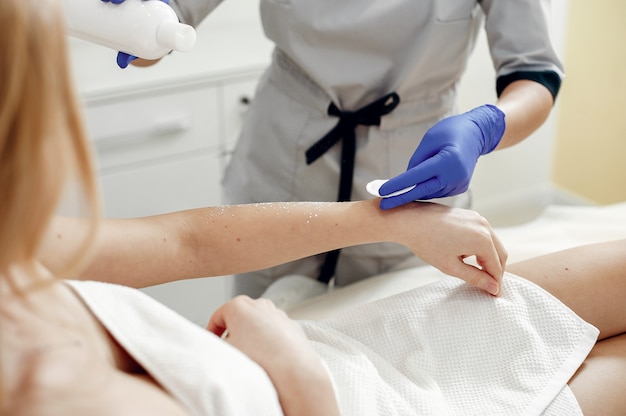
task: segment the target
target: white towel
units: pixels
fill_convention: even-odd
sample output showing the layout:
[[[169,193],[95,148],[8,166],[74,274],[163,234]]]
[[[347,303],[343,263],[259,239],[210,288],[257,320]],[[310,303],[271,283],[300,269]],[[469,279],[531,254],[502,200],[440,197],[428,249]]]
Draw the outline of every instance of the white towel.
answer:
[[[541,288],[515,276],[507,274],[500,298],[494,298],[453,277],[344,312],[339,316],[319,322],[306,321],[301,324],[333,376],[343,415],[367,416],[412,415],[578,415],[581,411],[566,384],[594,345],[598,331]],[[282,415],[274,388],[263,370],[239,351],[139,291],[115,285],[93,282],[69,282],[111,334],[149,373],[196,415]]]
[[[321,321],[304,321],[302,326],[333,374],[343,415],[503,415],[580,414],[579,406],[566,385],[595,343],[598,331],[543,289],[523,279],[507,274],[504,280],[501,297],[495,298],[456,279],[450,278],[356,308],[335,317]]]
[[[255,415],[271,416],[283,414],[273,385],[264,370],[245,355],[213,334],[194,324],[138,290],[106,283],[69,281],[69,283],[110,333],[143,368],[196,416]]]

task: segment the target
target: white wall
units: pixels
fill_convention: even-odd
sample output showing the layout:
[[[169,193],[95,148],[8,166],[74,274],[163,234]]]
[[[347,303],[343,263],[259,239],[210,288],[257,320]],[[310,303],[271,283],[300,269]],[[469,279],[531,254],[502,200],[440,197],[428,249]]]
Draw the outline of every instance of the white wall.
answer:
[[[624,19],[626,15],[626,2],[622,0],[604,0],[600,8],[596,3],[583,1],[571,2],[567,35],[568,42],[564,54],[567,76],[561,92],[556,136],[553,178],[555,185],[568,192],[589,200],[596,204],[611,204],[626,201],[626,164],[623,159],[626,152],[626,50],[623,45],[626,34]]]

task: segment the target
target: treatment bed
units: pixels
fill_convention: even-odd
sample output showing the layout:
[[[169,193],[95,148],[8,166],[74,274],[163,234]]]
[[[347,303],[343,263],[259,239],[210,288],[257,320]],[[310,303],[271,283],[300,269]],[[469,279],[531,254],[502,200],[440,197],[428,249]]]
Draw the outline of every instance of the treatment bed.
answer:
[[[343,408],[360,415],[441,414],[477,415],[482,414],[510,414],[543,416],[582,415],[576,399],[566,383],[579,367],[595,343],[597,330],[530,283],[512,275],[505,278],[503,294],[494,301],[460,280],[445,275],[431,266],[418,264],[413,260],[395,270],[343,287],[325,287],[303,276],[286,276],[271,285],[266,294],[292,318],[298,319],[325,362],[330,363]],[[531,221],[519,225],[495,228],[509,254],[508,264],[540,255],[590,243],[626,239],[626,203],[604,206],[549,206]],[[299,301],[293,302],[305,290],[322,293]],[[562,326],[550,327],[561,320],[569,321]],[[489,396],[490,400],[476,399]]]
[[[583,244],[620,239],[626,239],[626,202],[604,206],[588,206],[550,205],[537,217],[529,222],[513,226],[496,228],[497,234],[505,245],[509,255],[509,264],[536,256]],[[310,319],[315,320],[330,316],[341,310],[346,310],[358,305],[373,301],[429,283],[440,280],[444,275],[432,266],[416,266],[410,262],[396,270],[354,283],[346,287],[334,288],[330,287],[325,293],[284,307],[289,316],[295,319]],[[298,276],[289,276],[279,285],[290,291],[297,287]],[[289,294],[280,294],[281,287],[276,287],[271,297],[279,305],[281,298],[289,298]]]
[[[595,344],[599,332],[546,292],[526,280],[509,275],[500,298],[489,297],[458,279],[447,277],[432,267],[405,264],[406,268],[379,275],[345,287],[324,289],[325,293],[283,307],[291,317],[301,320],[302,329],[330,373],[343,415],[363,416],[438,415],[458,415],[583,416],[567,383]],[[252,361],[228,344],[152,299],[126,287],[94,282],[73,283],[75,290],[114,335],[160,383],[196,414],[250,414],[240,410],[252,399],[264,403],[275,397],[269,380]],[[535,219],[522,225],[496,229],[513,262],[581,244],[626,238],[626,207],[625,203],[603,207],[551,206]],[[273,285],[273,299],[279,302],[290,298],[289,293],[316,281],[299,276],[287,276]],[[255,406],[256,414],[275,414]]]

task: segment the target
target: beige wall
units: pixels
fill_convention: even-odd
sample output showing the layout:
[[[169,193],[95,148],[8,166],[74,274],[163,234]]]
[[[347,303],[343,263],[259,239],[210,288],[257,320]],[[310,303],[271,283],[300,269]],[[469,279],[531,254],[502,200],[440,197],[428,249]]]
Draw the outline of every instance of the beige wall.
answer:
[[[614,203],[626,200],[626,44],[626,0],[603,0],[599,2],[573,0],[569,2],[570,16],[567,27],[566,44],[563,57],[567,75],[558,100],[558,108],[553,179],[556,186],[600,204]]]

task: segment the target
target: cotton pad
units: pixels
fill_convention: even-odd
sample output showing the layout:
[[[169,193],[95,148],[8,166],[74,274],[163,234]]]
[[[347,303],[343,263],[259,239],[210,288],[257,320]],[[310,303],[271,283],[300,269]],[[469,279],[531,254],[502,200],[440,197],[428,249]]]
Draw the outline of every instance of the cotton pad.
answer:
[[[383,179],[379,179],[369,182],[366,186],[366,190],[372,195],[377,197],[381,197],[379,192],[382,185],[388,181]],[[392,193],[388,195],[382,196],[384,198],[392,197],[403,194],[410,191],[415,188],[415,185],[408,187]]]

